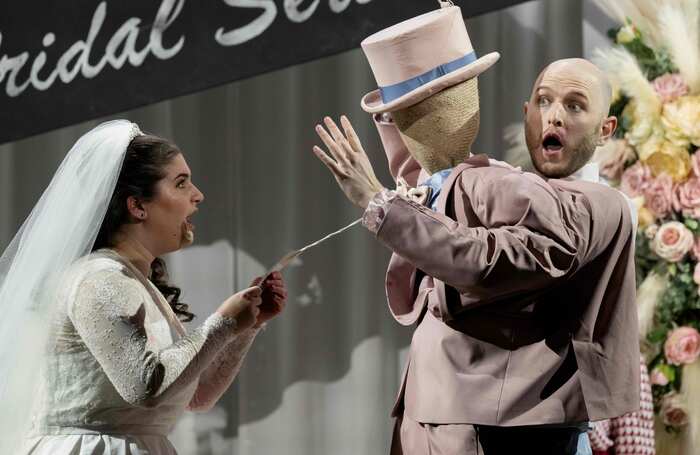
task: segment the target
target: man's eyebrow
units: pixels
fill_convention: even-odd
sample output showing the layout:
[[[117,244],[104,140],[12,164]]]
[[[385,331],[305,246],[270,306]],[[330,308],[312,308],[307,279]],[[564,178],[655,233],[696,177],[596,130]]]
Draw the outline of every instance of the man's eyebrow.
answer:
[[[581,98],[585,100],[588,100],[589,98],[588,94],[585,93],[581,91],[576,90],[571,92],[567,95],[571,96]]]
[[[184,178],[188,179],[190,178],[190,174],[186,173],[180,173],[173,179],[176,180],[180,178],[180,177],[184,177]]]

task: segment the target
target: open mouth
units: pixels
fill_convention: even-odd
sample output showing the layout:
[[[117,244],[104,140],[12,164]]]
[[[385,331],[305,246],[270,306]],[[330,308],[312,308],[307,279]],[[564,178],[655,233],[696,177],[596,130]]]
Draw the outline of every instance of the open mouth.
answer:
[[[563,143],[561,138],[558,134],[554,133],[549,133],[545,135],[542,143],[542,147],[546,154],[550,155],[557,154],[563,150]]]
[[[185,221],[183,229],[183,235],[187,242],[193,242],[194,238],[194,226],[191,220],[191,216],[185,217]]]

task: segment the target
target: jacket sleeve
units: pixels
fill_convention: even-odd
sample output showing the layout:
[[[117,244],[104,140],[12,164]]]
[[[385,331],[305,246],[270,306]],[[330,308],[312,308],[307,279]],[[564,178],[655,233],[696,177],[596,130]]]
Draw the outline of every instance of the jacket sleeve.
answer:
[[[475,222],[457,221],[400,197],[394,197],[385,205],[383,218],[376,234],[379,240],[419,269],[459,291],[463,307],[480,304],[522,291],[531,291],[543,288],[553,281],[564,276],[577,266],[588,234],[584,220],[589,215],[582,202],[562,202],[551,187],[517,173],[503,173],[500,177],[483,181],[478,173],[465,170],[455,183],[458,187],[454,194],[456,210],[475,218]]]
[[[145,306],[138,288],[141,284],[117,271],[100,271],[90,275],[80,283],[73,301],[69,302],[68,313],[79,335],[91,353],[96,359],[122,398],[134,406],[154,407],[197,380],[202,372],[212,361],[220,350],[235,339],[235,320],[215,314],[206,319],[199,328],[164,349],[156,351],[150,349],[144,324],[145,318]]]

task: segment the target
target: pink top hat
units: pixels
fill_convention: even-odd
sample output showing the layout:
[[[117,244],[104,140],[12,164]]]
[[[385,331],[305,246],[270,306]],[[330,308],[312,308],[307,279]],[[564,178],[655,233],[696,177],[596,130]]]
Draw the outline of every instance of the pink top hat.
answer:
[[[362,41],[361,46],[370,64],[379,88],[365,95],[361,102],[362,108],[369,113],[390,112],[413,105],[447,88],[477,76],[493,65],[501,57],[497,51],[479,58],[475,54],[459,7],[443,3],[442,8],[407,20],[375,33]]]

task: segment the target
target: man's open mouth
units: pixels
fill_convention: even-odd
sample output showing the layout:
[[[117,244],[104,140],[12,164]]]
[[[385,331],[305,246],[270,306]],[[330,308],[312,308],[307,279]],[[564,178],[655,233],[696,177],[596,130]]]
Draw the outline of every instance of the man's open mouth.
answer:
[[[547,133],[544,138],[542,144],[543,149],[549,152],[560,152],[563,148],[563,144],[560,136],[555,133]]]

